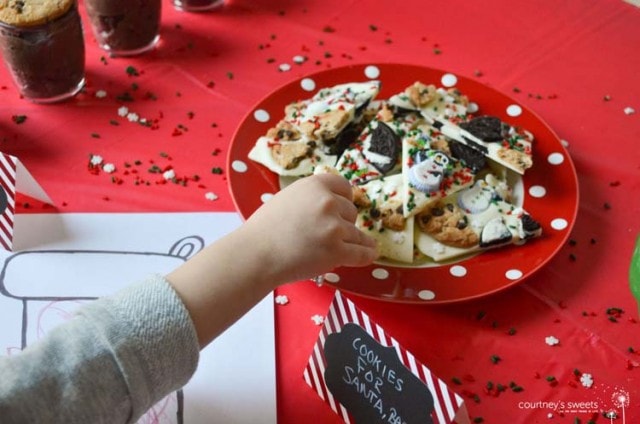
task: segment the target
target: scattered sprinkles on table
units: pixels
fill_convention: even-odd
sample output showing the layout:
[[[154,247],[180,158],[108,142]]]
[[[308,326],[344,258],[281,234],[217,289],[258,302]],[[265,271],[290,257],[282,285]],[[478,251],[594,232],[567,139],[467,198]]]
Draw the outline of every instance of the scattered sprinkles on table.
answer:
[[[95,97],[98,98],[103,98],[107,97],[107,92],[104,90],[98,90],[97,92],[96,90]]]
[[[90,158],[90,164],[94,166],[100,165],[103,161],[103,158],[99,155],[91,155]]]
[[[17,124],[19,125],[24,123],[27,119],[27,116],[25,115],[13,115],[12,117],[12,121]]]
[[[627,115],[630,115],[635,113],[635,109],[631,107],[627,107],[624,109],[624,113]]]
[[[126,116],[127,119],[131,122],[138,122],[140,119],[138,114],[131,112],[129,112]]]
[[[324,318],[322,315],[316,314],[311,317],[311,319],[314,323],[314,324],[319,326],[319,325],[323,324],[324,320]]]
[[[289,303],[289,300],[287,296],[285,295],[279,295],[275,297],[275,303],[279,305],[285,305]]]
[[[103,171],[107,173],[113,173],[116,169],[115,165],[111,163],[108,163],[103,166]]]
[[[169,169],[163,173],[163,178],[166,180],[172,180],[177,177],[176,176],[175,172],[173,169]]]
[[[218,196],[214,193],[212,192],[208,192],[205,194],[205,198],[210,201],[214,201],[218,199]]]

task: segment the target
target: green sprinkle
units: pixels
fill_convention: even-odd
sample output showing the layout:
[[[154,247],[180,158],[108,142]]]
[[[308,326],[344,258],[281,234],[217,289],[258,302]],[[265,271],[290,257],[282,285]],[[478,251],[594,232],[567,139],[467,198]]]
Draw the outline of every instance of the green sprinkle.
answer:
[[[136,68],[130,65],[130,66],[127,67],[126,70],[127,75],[132,76],[139,76],[139,73]]]
[[[25,115],[13,115],[12,118],[13,122],[17,124],[21,124],[25,122],[27,120],[27,116]]]

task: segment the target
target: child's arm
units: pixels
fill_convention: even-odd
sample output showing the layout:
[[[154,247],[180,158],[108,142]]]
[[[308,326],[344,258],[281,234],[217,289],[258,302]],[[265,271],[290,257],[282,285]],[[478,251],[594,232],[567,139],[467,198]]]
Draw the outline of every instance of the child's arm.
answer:
[[[51,331],[46,338],[17,355],[0,358],[0,416],[3,423],[23,422],[106,423],[134,422],[161,398],[185,384],[197,367],[199,348],[211,341],[278,285],[318,275],[341,265],[357,266],[370,263],[376,255],[374,242],[353,226],[356,214],[348,183],[339,176],[321,175],[303,179],[282,191],[261,208],[240,228],[211,245],[166,277],[153,276],[114,295],[96,301],[81,309],[75,318]]]

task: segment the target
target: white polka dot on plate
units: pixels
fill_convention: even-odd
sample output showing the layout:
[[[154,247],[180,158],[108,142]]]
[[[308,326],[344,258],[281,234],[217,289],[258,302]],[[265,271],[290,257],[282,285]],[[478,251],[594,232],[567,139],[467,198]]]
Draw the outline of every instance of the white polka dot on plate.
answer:
[[[511,269],[506,272],[505,275],[509,280],[515,280],[520,279],[523,275],[522,271],[521,271],[517,269]]]
[[[558,165],[563,163],[564,161],[564,156],[562,153],[556,152],[555,153],[551,153],[547,158],[548,162],[553,165]]]
[[[529,188],[529,194],[533,197],[537,198],[541,198],[545,196],[546,194],[546,188],[542,186],[538,185],[534,185]]]
[[[260,198],[263,203],[265,203],[272,199],[274,195],[271,193],[263,193],[260,197]]]
[[[305,78],[301,80],[300,85],[302,89],[309,92],[315,90],[316,86],[316,84],[314,80],[310,78]]]
[[[467,274],[467,270],[464,266],[458,265],[454,265],[449,270],[452,276],[458,277],[462,277],[466,275]]]
[[[291,70],[291,65],[287,63],[283,63],[279,65],[279,70],[282,72],[287,72]]]
[[[511,104],[513,105],[509,105],[506,110],[507,115],[514,117],[520,116],[522,113],[522,109],[519,105]]]
[[[374,79],[378,78],[380,75],[380,69],[376,66],[372,65],[365,67],[364,73],[367,78]]]
[[[441,81],[442,85],[446,87],[454,87],[457,83],[457,77],[453,74],[449,73],[442,75]]]
[[[568,223],[565,219],[559,218],[555,218],[557,219],[552,220],[551,225],[552,228],[556,230],[563,230],[567,228],[568,224]]]
[[[436,296],[434,292],[430,290],[422,290],[418,292],[418,297],[423,300],[433,300]]]
[[[237,172],[242,173],[246,172],[248,169],[248,167],[246,163],[240,160],[236,160],[232,162],[232,169]]]
[[[478,104],[474,102],[470,102],[467,107],[467,112],[470,113],[474,113],[478,112],[479,108]]]
[[[340,277],[338,274],[334,273],[326,273],[324,276],[325,281],[335,284],[339,282],[340,281]]]
[[[259,109],[254,112],[254,119],[259,122],[263,122],[264,123],[269,121],[270,120],[270,116],[268,112],[263,109]]]
[[[389,273],[386,269],[382,268],[377,268],[372,271],[372,276],[377,279],[382,280],[386,279],[389,277]]]

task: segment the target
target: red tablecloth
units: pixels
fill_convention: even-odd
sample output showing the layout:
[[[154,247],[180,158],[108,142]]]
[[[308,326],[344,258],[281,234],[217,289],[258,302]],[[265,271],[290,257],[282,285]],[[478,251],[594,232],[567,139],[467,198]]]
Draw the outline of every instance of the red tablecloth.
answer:
[[[598,417],[591,412],[558,414],[540,406],[540,402],[596,402],[600,408],[614,408],[613,392],[628,392],[627,422],[640,422],[640,329],[637,306],[628,289],[628,267],[633,244],[640,227],[640,9],[620,0],[511,2],[506,0],[429,2],[410,0],[392,4],[370,0],[287,1],[232,0],[215,13],[191,14],[177,12],[165,1],[161,42],[155,51],[136,58],[110,58],[96,46],[82,7],[85,24],[87,89],[70,102],[49,106],[35,105],[20,98],[5,69],[0,70],[0,151],[18,156],[55,202],[58,212],[234,211],[226,180],[225,159],[234,131],[253,105],[280,85],[314,71],[352,63],[387,62],[411,63],[449,70],[498,89],[539,114],[567,144],[580,181],[580,206],[569,242],[550,263],[524,283],[499,294],[476,301],[441,307],[395,304],[355,297],[354,302],[466,399],[471,417],[478,422],[587,422]],[[289,297],[289,305],[276,307],[279,423],[341,422],[329,407],[303,382],[302,373],[320,328],[309,317],[325,313],[334,292],[303,281],[277,290]],[[90,156],[99,155],[117,169],[112,173],[90,171]],[[117,114],[121,106],[153,123],[150,127],[137,124]],[[18,213],[54,210],[23,198],[18,205]],[[575,379],[574,370],[593,375],[594,384],[587,390]],[[486,391],[488,381],[508,388],[497,396]],[[177,182],[166,182],[161,172],[173,168]],[[561,342],[552,348],[544,341],[551,334]],[[516,393],[508,387],[512,381],[524,389]],[[299,54],[308,59],[299,65],[293,58]],[[27,119],[19,125],[11,118],[22,115]],[[213,201],[205,197],[210,191],[219,197]],[[128,92],[134,101],[118,100]],[[612,316],[610,308],[620,308],[623,312]],[[281,71],[280,64],[290,64],[291,70]],[[138,75],[126,71],[131,65]]]

